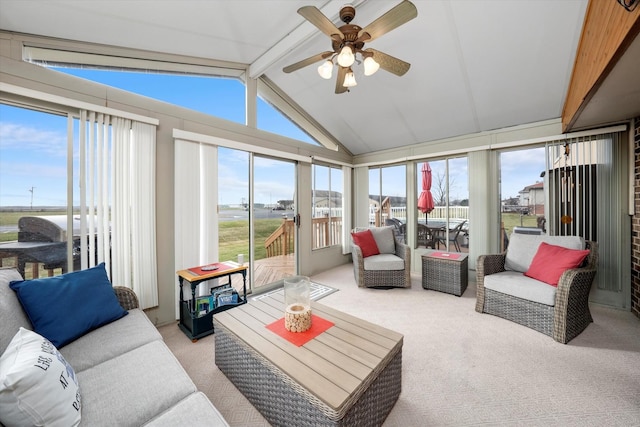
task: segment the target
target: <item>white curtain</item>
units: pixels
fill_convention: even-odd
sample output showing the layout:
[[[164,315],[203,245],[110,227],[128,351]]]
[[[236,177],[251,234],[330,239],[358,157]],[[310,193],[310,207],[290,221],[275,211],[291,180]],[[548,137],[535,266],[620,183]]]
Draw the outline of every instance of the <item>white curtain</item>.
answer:
[[[175,193],[175,271],[191,267],[218,261],[218,182],[217,175],[218,151],[216,146],[197,142],[175,139]],[[179,315],[179,290],[176,276],[176,319]],[[207,294],[209,285],[205,282],[197,294]],[[183,298],[190,298],[190,289],[184,289]]]
[[[155,169],[156,153],[156,126],[115,116],[82,110],[79,123],[78,154],[78,181],[80,214],[74,221],[74,230],[78,222],[80,241],[81,269],[105,262],[107,271],[113,284],[129,287],[135,291],[143,309],[158,305],[156,254]]]
[[[343,175],[342,204],[342,253],[347,254],[351,252],[351,237],[350,233],[352,228],[351,214],[352,198],[352,167],[342,166]]]

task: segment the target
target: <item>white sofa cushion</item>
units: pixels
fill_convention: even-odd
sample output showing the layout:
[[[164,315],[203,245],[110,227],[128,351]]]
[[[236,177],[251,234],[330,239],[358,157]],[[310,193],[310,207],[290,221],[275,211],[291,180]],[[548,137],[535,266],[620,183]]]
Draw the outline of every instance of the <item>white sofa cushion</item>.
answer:
[[[162,340],[162,336],[143,311],[139,309],[134,309],[129,311],[128,315],[115,322],[105,325],[83,336],[77,340],[63,347],[60,351],[78,373],[91,367],[155,340]]]
[[[578,236],[559,236],[537,235],[532,235],[512,233],[509,242],[506,254],[505,265],[505,269],[523,273],[528,270],[533,259],[538,250],[540,243],[544,242],[553,245],[560,246],[571,249],[585,249],[585,242],[583,238]]]
[[[228,424],[219,412],[202,392],[198,392],[190,395],[174,406],[145,425],[145,427],[172,427],[184,425],[187,419],[189,427],[219,427],[228,426]]]
[[[6,267],[0,269],[0,354],[4,353],[11,340],[20,327],[30,330],[33,330],[32,326],[17,297],[16,292],[9,287],[9,282],[17,280],[22,280],[22,278],[16,269]]]
[[[163,341],[154,341],[78,373],[78,379],[81,386],[83,401],[82,426],[140,426],[166,411],[191,394],[197,391],[195,385],[179,362]],[[190,422],[185,418],[185,425]]]
[[[396,255],[388,254],[380,254],[364,258],[364,270],[404,270],[404,260]]]
[[[523,273],[512,271],[506,271],[489,275],[484,277],[484,284],[485,288],[527,300],[551,306],[555,306],[555,299],[557,288],[553,286],[525,276]]]

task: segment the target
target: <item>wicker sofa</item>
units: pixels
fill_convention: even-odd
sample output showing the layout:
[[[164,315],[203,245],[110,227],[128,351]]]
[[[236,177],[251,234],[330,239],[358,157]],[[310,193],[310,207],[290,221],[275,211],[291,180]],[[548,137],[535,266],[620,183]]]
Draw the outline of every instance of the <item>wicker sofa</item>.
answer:
[[[126,287],[113,287],[125,315],[119,319],[93,330],[65,345],[55,348],[51,342],[32,332],[32,324],[10,283],[23,280],[16,269],[0,268],[0,355],[0,383],[0,420],[11,426],[17,415],[22,420],[26,420],[25,409],[30,402],[25,394],[39,392],[38,402],[44,401],[54,409],[37,408],[31,411],[30,419],[45,415],[50,418],[40,421],[32,421],[33,425],[139,426],[174,426],[186,423],[192,426],[228,426],[226,421],[203,393],[198,391],[195,385],[163,340],[161,335],[143,311],[139,309],[136,295]],[[49,369],[53,377],[40,376],[33,378],[24,373],[29,367],[32,371],[45,372],[32,366],[35,359],[44,361],[42,367],[61,361],[66,368],[65,381],[77,390],[72,393],[77,402],[76,414],[68,415],[69,401],[58,401],[58,397],[66,392],[68,387],[52,393],[49,388],[62,383],[64,370]],[[27,349],[25,336],[37,337],[41,340],[36,350],[47,348],[44,357]],[[21,373],[17,359],[24,360]],[[68,416],[75,418],[73,423],[66,421]],[[11,354],[12,348],[21,349]],[[14,410],[20,406],[20,413]]]
[[[523,325],[543,333],[562,343],[567,343],[578,335],[593,321],[588,304],[589,292],[595,276],[598,256],[597,243],[574,236],[541,236],[521,234],[512,234],[507,251],[501,254],[482,255],[478,258],[476,266],[477,292],[476,311],[495,315]],[[571,249],[589,249],[588,255],[579,267],[566,270],[560,277],[556,288],[524,275],[529,268],[536,253],[542,242]]]
[[[393,226],[385,227],[357,227],[352,230],[351,234],[371,230],[379,251],[378,255],[364,256],[362,248],[352,240],[352,255],[355,279],[359,287],[370,287],[379,288],[396,287],[411,288],[410,265],[410,247],[398,239]]]

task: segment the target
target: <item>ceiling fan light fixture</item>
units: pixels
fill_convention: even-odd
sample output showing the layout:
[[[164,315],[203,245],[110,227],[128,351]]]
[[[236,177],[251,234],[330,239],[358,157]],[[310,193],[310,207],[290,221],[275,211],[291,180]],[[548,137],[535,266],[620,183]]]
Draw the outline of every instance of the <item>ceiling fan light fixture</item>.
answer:
[[[331,60],[327,60],[322,63],[318,68],[318,72],[320,76],[324,79],[331,79],[332,75],[333,66],[333,62]]]
[[[363,63],[364,67],[364,75],[366,76],[370,76],[377,72],[380,67],[380,64],[374,60],[372,56],[368,56],[364,59]]]
[[[343,86],[349,88],[349,87],[353,87],[357,85],[353,71],[350,68],[345,75]]]
[[[343,67],[350,67],[355,61],[355,56],[350,45],[345,45],[338,56],[337,59],[338,64]]]

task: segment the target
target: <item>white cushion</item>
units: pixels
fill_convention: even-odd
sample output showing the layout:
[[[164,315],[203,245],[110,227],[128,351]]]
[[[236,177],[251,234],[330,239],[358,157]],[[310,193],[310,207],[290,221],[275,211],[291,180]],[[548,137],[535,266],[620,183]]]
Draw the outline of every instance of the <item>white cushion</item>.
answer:
[[[524,273],[528,270],[533,259],[539,247],[542,242],[553,245],[560,246],[570,249],[576,249],[580,250],[585,249],[585,242],[583,238],[578,236],[559,236],[537,235],[531,235],[516,233],[512,233],[510,237],[505,260],[505,269]]]
[[[506,271],[489,275],[484,277],[484,284],[485,288],[523,299],[551,306],[555,306],[555,299],[557,288],[548,284],[528,277],[521,273],[513,271]]]
[[[0,359],[0,423],[9,426],[43,426],[62,427],[77,426],[80,422],[81,415],[80,394],[76,375],[72,368],[52,343],[36,333],[21,327],[13,338]]]
[[[380,254],[395,254],[395,242],[393,230],[393,226],[386,226],[384,227],[371,227],[370,229],[378,247]]]
[[[388,254],[380,254],[378,255],[371,256],[364,259],[364,270],[404,270],[405,266],[404,260],[396,255]]]

